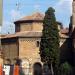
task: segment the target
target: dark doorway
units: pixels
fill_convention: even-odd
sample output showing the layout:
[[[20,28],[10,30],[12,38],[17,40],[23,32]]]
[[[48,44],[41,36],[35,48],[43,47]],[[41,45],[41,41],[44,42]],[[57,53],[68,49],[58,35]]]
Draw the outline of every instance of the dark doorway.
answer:
[[[42,65],[38,62],[34,64],[33,67],[33,75],[42,75]]]

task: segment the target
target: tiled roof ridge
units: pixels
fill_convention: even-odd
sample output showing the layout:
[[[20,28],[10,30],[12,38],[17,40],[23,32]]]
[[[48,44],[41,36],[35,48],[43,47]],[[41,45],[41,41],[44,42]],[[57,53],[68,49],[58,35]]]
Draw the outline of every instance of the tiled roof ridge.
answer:
[[[18,21],[31,20],[43,20],[44,16],[44,14],[40,12],[36,12],[32,14],[24,17],[18,20]]]

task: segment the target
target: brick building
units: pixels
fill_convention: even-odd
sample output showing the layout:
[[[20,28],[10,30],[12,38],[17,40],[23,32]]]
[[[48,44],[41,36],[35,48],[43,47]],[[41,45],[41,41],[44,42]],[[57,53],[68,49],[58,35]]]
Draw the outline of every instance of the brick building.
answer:
[[[21,65],[24,67],[22,68],[27,68],[26,72],[27,71],[28,72],[29,71],[29,73],[31,73],[33,72],[28,70],[29,68],[32,70],[34,65],[34,64],[38,63],[42,64],[41,60],[40,59],[39,51],[41,36],[42,36],[43,22],[44,15],[38,12],[36,13],[35,13],[29,16],[24,17],[19,20],[15,22],[14,21],[15,27],[15,34],[13,34],[1,35],[1,36],[0,40],[1,38],[2,50],[3,54],[2,56],[3,60],[3,64],[15,64],[17,63],[17,59],[20,59],[21,61]],[[61,54],[63,50],[64,51],[69,50],[69,53],[70,53],[72,47],[71,45],[72,43],[70,38],[72,37],[69,37],[69,29],[64,29],[61,23],[57,22],[59,31],[60,41],[60,46]],[[72,30],[71,35],[73,31],[74,34],[75,32],[74,33],[75,24],[75,16],[74,18],[75,14],[74,9],[75,1],[73,1],[73,16],[72,20],[73,24],[71,25],[72,29],[70,30]],[[65,60],[68,59],[68,62],[72,57],[65,57],[64,61]],[[62,56],[64,55],[62,53],[61,56],[63,58]],[[67,55],[71,56],[69,54]],[[75,41],[74,43],[73,46],[75,43]],[[69,59],[67,58],[69,58],[71,58]],[[60,59],[62,60],[64,59]]]
[[[16,30],[15,34],[9,34],[2,36],[1,37],[1,41],[2,45],[3,49],[2,47],[3,53],[3,63],[6,64],[14,64],[17,62],[15,62],[17,58],[18,60],[18,57],[21,61],[21,65],[25,66],[29,68],[33,68],[33,65],[38,62],[42,64],[40,58],[39,51],[41,36],[42,36],[43,22],[42,23],[44,16],[44,15],[40,13],[37,12],[37,13],[32,14],[31,16],[27,16],[13,23],[15,23],[15,32]],[[57,21],[58,25],[59,32],[60,38],[60,46],[62,46],[62,45],[66,40],[67,39],[69,38],[68,33],[68,29],[63,29],[62,24],[58,22]]]

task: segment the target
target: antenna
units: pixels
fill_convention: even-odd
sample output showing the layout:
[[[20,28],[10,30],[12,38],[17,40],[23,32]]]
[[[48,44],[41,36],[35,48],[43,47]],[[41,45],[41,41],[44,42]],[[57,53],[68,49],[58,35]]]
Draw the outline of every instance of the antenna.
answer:
[[[18,1],[16,4],[16,7],[18,11],[20,8],[20,4],[19,0]]]
[[[13,15],[15,12],[15,11],[19,12],[20,8],[20,0],[17,0],[16,5],[15,3],[16,8],[14,12],[13,10]],[[14,17],[12,17],[11,23],[9,28],[11,32],[13,31],[13,27],[12,23],[17,19]],[[9,35],[9,32],[8,33]]]

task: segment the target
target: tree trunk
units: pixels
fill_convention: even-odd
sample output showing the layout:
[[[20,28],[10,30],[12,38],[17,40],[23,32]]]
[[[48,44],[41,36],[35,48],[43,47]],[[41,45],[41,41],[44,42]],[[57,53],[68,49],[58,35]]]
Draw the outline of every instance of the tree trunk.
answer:
[[[54,73],[52,63],[48,63],[48,66],[50,71],[50,75],[54,75]]]
[[[54,73],[52,63],[51,64],[51,74],[54,75]]]

